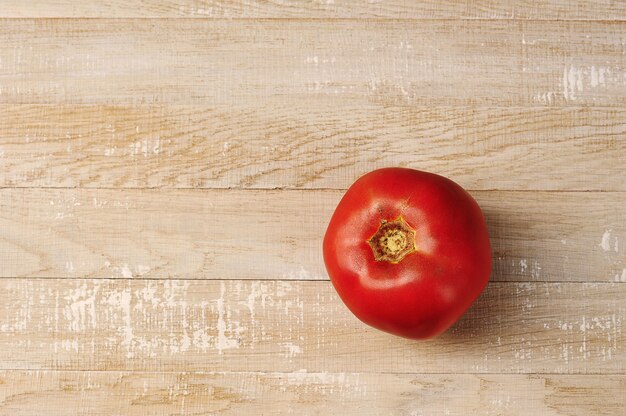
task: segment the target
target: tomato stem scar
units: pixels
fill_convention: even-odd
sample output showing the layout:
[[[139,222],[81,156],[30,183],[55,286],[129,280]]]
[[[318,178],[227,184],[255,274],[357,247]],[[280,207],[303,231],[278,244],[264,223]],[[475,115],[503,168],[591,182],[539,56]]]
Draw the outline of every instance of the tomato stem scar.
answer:
[[[390,221],[382,220],[378,229],[374,235],[367,241],[373,252],[376,261],[386,261],[390,263],[396,264],[400,262],[409,254],[416,251],[415,237],[417,233],[405,221],[401,215],[397,219]]]

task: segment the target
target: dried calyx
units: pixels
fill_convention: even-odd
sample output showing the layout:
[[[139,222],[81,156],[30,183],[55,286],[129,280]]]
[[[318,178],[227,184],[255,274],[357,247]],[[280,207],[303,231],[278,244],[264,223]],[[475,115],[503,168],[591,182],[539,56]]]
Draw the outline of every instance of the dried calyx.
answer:
[[[415,230],[411,228],[401,216],[392,221],[387,221],[383,220],[375,234],[367,241],[373,252],[376,261],[386,261],[392,263],[399,263],[409,254],[416,251],[415,240]]]

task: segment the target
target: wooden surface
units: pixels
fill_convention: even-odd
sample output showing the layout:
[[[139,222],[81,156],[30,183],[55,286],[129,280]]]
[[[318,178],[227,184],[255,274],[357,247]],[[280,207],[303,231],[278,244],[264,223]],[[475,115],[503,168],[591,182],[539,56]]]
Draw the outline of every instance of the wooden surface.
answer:
[[[626,5],[613,1],[304,1],[259,1],[145,0],[94,2],[0,0],[0,294],[0,415],[357,415],[625,415],[626,399]],[[449,332],[434,340],[414,343],[363,326],[341,303],[330,284],[321,260],[321,241],[328,219],[344,191],[360,174],[382,166],[407,166],[445,174],[471,191],[485,212],[493,246],[494,268],[490,284],[475,305]]]
[[[416,2],[408,2],[400,0],[383,0],[364,2],[357,0],[327,0],[319,1],[297,0],[266,1],[262,0],[249,0],[245,1],[225,0],[218,2],[207,0],[113,0],[98,2],[70,2],[66,0],[31,0],[23,3],[10,0],[0,0],[0,17],[46,17],[101,18],[105,17],[196,18],[322,18],[327,19],[350,18],[401,18],[424,19],[436,18],[457,19],[485,19],[584,20],[624,20],[626,16],[626,6],[622,1],[606,0],[524,0],[515,2],[504,0],[491,1],[487,0],[427,0]]]

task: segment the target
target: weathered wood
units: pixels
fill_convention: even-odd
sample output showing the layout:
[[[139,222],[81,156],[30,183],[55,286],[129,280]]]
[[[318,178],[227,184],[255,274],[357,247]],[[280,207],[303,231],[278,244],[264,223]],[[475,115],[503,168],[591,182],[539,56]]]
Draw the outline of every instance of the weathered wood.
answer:
[[[428,0],[407,2],[399,0],[387,0],[366,2],[357,0],[329,0],[321,1],[299,0],[266,1],[258,0],[240,1],[228,0],[217,2],[209,0],[114,0],[95,2],[78,2],[67,0],[36,0],[22,1],[0,0],[0,17],[70,17],[74,18],[93,17],[102,18],[139,17],[244,18],[382,18],[435,18],[458,19],[469,18],[492,19],[543,19],[626,20],[626,7],[622,1],[600,0],[551,0],[545,1],[533,0],[513,1],[509,0],[489,1]]]
[[[626,109],[626,2],[605,0],[440,1],[178,0],[116,0],[93,2],[60,0],[0,1],[0,294],[0,416],[69,415],[296,414],[337,415],[622,415],[626,413],[626,250]],[[436,340],[415,342],[387,335],[362,325],[339,300],[324,271],[320,248],[325,226],[344,189],[365,171],[394,164],[445,174],[472,191],[485,212],[493,243],[494,273],[485,293],[453,329]]]
[[[367,327],[350,314],[327,281],[208,281],[100,280],[2,279],[0,289],[4,300],[0,306],[0,366],[4,369],[223,371],[292,371],[299,369],[315,372],[482,373],[538,373],[623,374],[626,355],[625,307],[626,285],[611,283],[491,283],[477,303],[451,331],[434,340],[418,342],[401,339]]]
[[[127,416],[201,414],[240,415],[244,414],[283,415],[287,409],[297,415],[325,415],[337,409],[344,415],[368,415],[395,414],[407,415],[464,414],[501,414],[520,416],[534,413],[547,416],[592,415],[618,416],[626,413],[626,376],[510,375],[473,375],[338,373],[275,372],[269,373],[180,373],[40,371],[0,371],[0,415],[15,416],[65,416],[69,414],[104,416],[123,414]]]
[[[438,20],[434,21],[324,21],[242,20],[224,21],[190,19],[158,20],[6,19],[0,21],[0,58],[2,73],[0,80],[0,103],[96,103],[119,104],[162,103],[218,105],[254,105],[258,107],[294,106],[333,107],[338,104],[391,106],[432,105],[599,105],[622,106],[626,103],[626,84],[624,59],[626,26],[620,23],[599,22],[475,21]]]
[[[94,189],[0,189],[0,272],[2,277],[116,278],[125,277],[212,279],[260,279],[327,280],[322,260],[321,243],[328,221],[343,192],[330,190],[116,190]],[[490,230],[494,260],[493,281],[531,281],[626,282],[626,251],[622,246],[626,238],[625,192],[507,192],[481,191],[472,193],[483,209]]]
[[[346,188],[360,175],[375,168],[387,166],[405,166],[436,172],[452,178],[467,189],[564,190],[626,190],[626,140],[621,139],[626,133],[626,110],[621,108],[543,108],[445,107],[315,106],[245,107],[163,106],[3,105],[0,109],[0,186],[16,187],[230,188]]]

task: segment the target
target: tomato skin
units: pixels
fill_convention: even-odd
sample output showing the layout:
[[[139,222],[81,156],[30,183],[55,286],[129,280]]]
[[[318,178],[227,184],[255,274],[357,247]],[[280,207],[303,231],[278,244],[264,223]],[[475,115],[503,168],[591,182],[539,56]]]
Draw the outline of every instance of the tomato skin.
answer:
[[[460,186],[447,178],[431,173],[403,168],[385,168],[370,172],[357,180],[346,192],[332,216],[323,241],[324,261],[332,283],[342,300],[355,316],[368,325],[399,336],[414,339],[430,338],[441,334],[460,318],[485,288],[490,276],[492,264],[489,236],[482,212],[474,199]],[[396,263],[376,259],[371,242],[382,225],[400,218],[414,230],[415,251],[408,254]]]

